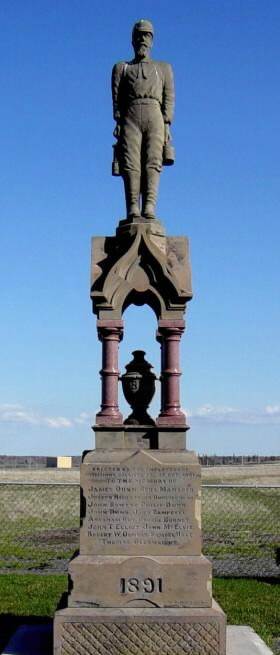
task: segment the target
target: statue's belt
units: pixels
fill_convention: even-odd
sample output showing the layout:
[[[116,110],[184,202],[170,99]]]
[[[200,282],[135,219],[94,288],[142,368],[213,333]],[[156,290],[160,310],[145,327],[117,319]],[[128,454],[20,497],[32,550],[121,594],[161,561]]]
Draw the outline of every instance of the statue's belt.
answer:
[[[129,101],[128,106],[129,108],[131,105],[146,104],[155,104],[159,106],[160,106],[160,101],[154,98],[136,98]]]

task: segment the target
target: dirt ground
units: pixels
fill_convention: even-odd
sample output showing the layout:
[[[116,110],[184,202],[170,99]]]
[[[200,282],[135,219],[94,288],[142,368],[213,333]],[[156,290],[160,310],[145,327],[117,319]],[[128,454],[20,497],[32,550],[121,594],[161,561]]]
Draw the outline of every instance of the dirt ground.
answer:
[[[79,482],[80,476],[80,472],[78,468],[72,469],[62,469],[51,468],[47,469],[40,469],[36,470],[22,469],[0,469],[0,482],[26,482],[24,483],[37,482],[54,483]]]
[[[227,466],[205,467],[202,468],[202,479],[203,483],[217,483],[259,485],[280,485],[280,463],[274,464],[265,464],[236,466]]]
[[[280,485],[280,463],[274,464],[265,464],[237,466],[228,466],[202,467],[202,479],[203,483],[210,483],[242,484],[255,485],[259,484],[270,485]],[[41,469],[37,470],[19,469],[5,469],[0,470],[0,482],[45,482],[52,483],[79,482],[79,469],[57,469]]]

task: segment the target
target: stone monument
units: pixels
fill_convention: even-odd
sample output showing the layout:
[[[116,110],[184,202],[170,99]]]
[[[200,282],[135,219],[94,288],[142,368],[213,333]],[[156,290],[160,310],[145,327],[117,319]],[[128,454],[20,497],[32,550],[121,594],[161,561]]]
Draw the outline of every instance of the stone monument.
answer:
[[[98,336],[102,344],[101,407],[96,416],[95,433],[95,450],[84,452],[81,467],[81,521],[79,554],[69,564],[69,586],[67,607],[55,613],[54,655],[225,655],[226,616],[212,598],[212,567],[201,551],[201,472],[196,454],[186,448],[186,416],[180,405],[180,340],[185,328],[184,315],[187,303],[192,296],[188,243],[187,237],[166,236],[162,223],[155,216],[156,185],[154,171],[159,175],[159,159],[150,176],[146,161],[153,156],[153,141],[144,131],[137,152],[140,163],[135,175],[127,168],[126,159],[130,147],[134,153],[134,132],[142,130],[128,121],[131,106],[121,101],[123,115],[114,114],[118,121],[119,156],[120,171],[124,178],[128,216],[118,224],[115,236],[93,237],[92,242],[92,273],[91,294],[93,310],[97,317]],[[121,378],[124,394],[133,411],[124,421],[118,405],[119,370],[118,351],[123,332],[123,312],[131,304],[148,304],[155,313],[158,323],[156,338],[161,348],[161,411],[154,420],[147,411],[155,390],[155,375],[142,350],[135,351]],[[130,90],[128,97],[133,96],[135,82],[138,96],[132,105],[137,114],[163,112],[162,96],[157,96],[158,88],[153,82],[159,78],[162,91],[167,78],[171,89],[171,69],[165,64],[149,61],[145,47],[152,44],[153,30],[150,21],[138,21],[133,30],[135,58],[125,73],[123,64],[118,64],[113,71]],[[162,158],[168,129],[162,128],[160,145]],[[144,210],[140,214],[139,199],[142,193]],[[146,93],[141,94],[143,80]],[[152,154],[147,154],[149,142]]]

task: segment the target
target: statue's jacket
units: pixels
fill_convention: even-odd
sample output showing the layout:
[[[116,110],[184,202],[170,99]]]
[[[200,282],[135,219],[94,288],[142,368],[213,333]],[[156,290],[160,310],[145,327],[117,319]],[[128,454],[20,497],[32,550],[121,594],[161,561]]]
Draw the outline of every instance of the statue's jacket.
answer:
[[[114,119],[118,122],[121,122],[130,106],[135,103],[142,102],[157,101],[160,106],[164,122],[170,124],[172,121],[174,106],[174,88],[173,73],[171,65],[167,63],[152,60],[147,58],[140,61],[120,62],[114,65],[112,72],[112,88],[113,110]]]

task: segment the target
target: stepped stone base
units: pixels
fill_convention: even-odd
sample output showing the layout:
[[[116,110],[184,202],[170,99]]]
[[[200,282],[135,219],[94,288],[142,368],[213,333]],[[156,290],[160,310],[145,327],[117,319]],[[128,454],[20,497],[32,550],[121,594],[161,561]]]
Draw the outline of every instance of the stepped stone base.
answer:
[[[56,612],[54,626],[54,655],[186,655],[226,655],[226,626],[225,615],[219,606],[213,601],[212,607],[205,609],[179,609],[137,608],[113,609],[69,608]]]

